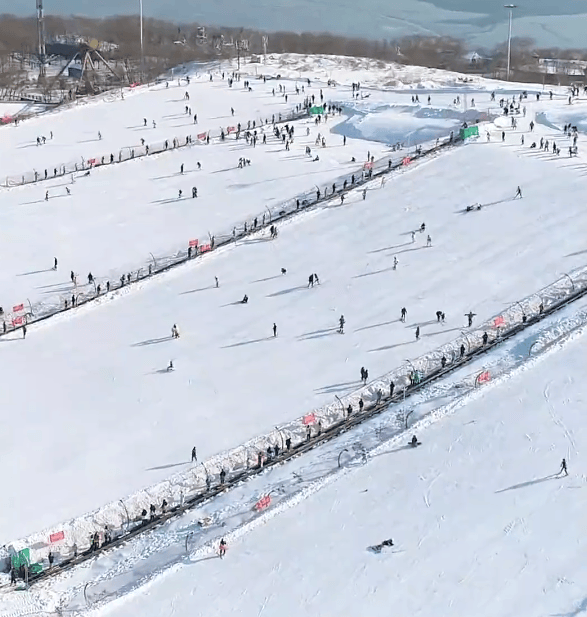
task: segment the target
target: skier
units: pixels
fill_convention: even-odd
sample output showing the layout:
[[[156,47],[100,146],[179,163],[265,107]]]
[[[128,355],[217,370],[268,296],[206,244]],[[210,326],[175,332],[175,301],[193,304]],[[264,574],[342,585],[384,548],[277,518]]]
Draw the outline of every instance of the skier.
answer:
[[[314,280],[315,284],[320,285],[320,283],[318,275],[315,272],[314,275]]]
[[[427,247],[431,247],[432,246],[432,242],[431,237],[429,234],[427,237]]]
[[[272,331],[273,329],[273,337],[276,337],[277,335],[277,327],[275,322],[273,325]]]
[[[399,262],[396,256],[394,256],[393,266],[393,270],[396,270]]]
[[[184,172],[184,163],[182,163],[180,167],[180,174],[183,174]]]
[[[365,200],[366,198],[367,193],[367,189],[364,189],[362,192],[362,199]]]
[[[166,370],[169,372],[174,370],[174,367],[173,362],[174,361],[170,360]]]
[[[197,187],[192,187],[192,198],[197,198],[198,196],[197,191]]]
[[[49,191],[46,191],[45,197],[45,201],[48,201],[49,199]]]
[[[345,320],[344,315],[341,315],[340,319],[339,320],[339,328],[338,332],[342,334],[344,334],[344,330]]]
[[[415,334],[416,338],[416,341],[418,341],[420,337],[420,328],[421,327],[417,326]]]
[[[215,288],[219,288],[219,280],[217,276],[213,277],[215,278]]]
[[[442,315],[442,311],[436,311],[437,322],[440,322],[441,320]]]
[[[515,199],[519,197],[521,200],[522,196],[522,191],[520,186],[518,186],[517,189],[514,199]]]
[[[53,270],[55,270],[56,271],[58,267],[58,261],[56,257],[54,259],[54,263]]]
[[[67,195],[70,195],[71,193],[70,189],[67,187],[66,186],[66,191]]]
[[[178,193],[178,199],[181,199],[182,197],[182,190],[180,189]]]
[[[425,231],[426,227],[425,223],[422,223],[419,231],[422,233]]]
[[[407,310],[404,306],[401,310],[401,314],[400,321],[404,323],[405,323],[406,318],[407,314]]]
[[[177,339],[180,337],[178,329],[176,325],[177,324],[174,324],[171,330],[172,336],[172,338],[176,338]]]
[[[75,284],[75,275],[73,271],[71,271],[70,274],[70,278],[73,284],[74,282]]]
[[[473,317],[477,315],[469,311],[469,313],[464,316],[468,318],[468,327],[471,327],[473,322]]]
[[[219,549],[219,556],[221,559],[225,557],[226,552],[227,544],[223,537],[220,542]]]
[[[308,288],[314,286],[314,274],[312,274],[309,276],[308,283]]]
[[[563,458],[561,464],[561,468],[557,475],[561,475],[563,472],[565,476],[568,476],[567,464],[565,458]]]

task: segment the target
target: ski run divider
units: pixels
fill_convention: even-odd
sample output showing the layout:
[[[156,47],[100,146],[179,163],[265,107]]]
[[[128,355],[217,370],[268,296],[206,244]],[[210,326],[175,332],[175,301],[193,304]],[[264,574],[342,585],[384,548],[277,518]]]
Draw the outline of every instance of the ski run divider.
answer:
[[[31,562],[45,562],[50,550],[57,557],[54,567],[27,576],[30,584],[72,568],[105,550],[118,546],[184,512],[197,507],[271,466],[281,464],[345,432],[411,396],[432,382],[457,370],[522,331],[587,294],[587,265],[562,276],[550,285],[519,301],[484,323],[461,332],[460,336],[438,348],[412,360],[357,390],[326,405],[232,449],[228,450],[152,486],[86,514],[27,537],[5,544],[8,548],[0,552],[0,557],[7,558],[16,551],[30,547]],[[269,447],[274,450],[277,445],[280,453],[266,460],[265,455]],[[91,548],[91,539],[96,533],[100,538],[99,547]],[[104,544],[103,533],[107,528],[111,539]],[[156,505],[156,515],[148,516],[151,505]],[[358,408],[361,398],[365,404],[362,411]],[[391,396],[390,387],[393,382],[395,388]],[[220,478],[221,471],[225,475],[224,482]],[[163,499],[167,502],[166,508],[162,508]]]
[[[175,136],[171,139],[158,141],[143,145],[123,146],[116,155],[112,153],[100,153],[88,158],[82,156],[78,160],[62,163],[42,171],[32,170],[16,176],[6,176],[0,186],[8,188],[32,184],[37,184],[67,175],[84,172],[99,167],[112,165],[183,148],[206,144],[207,140],[216,142],[221,141],[221,132],[224,132],[226,141],[236,131],[237,121],[232,119],[233,126],[215,130],[202,130],[193,135],[189,133],[182,138]],[[307,108],[299,111],[293,110],[287,113],[278,113],[273,122],[268,119],[259,119],[255,127],[246,127],[241,122],[241,134],[248,130],[253,131],[301,119],[310,115]]]
[[[311,208],[328,202],[388,174],[409,168],[412,164],[462,143],[461,139],[453,137],[452,132],[450,136],[425,149],[418,145],[412,155],[400,151],[395,163],[387,156],[374,161],[366,161],[358,168],[338,178],[335,184],[341,188],[331,194],[321,193],[319,198],[315,188],[307,191],[249,218],[249,220],[219,234],[210,234],[203,242],[198,238],[196,246],[190,246],[193,240],[186,239],[184,247],[170,254],[156,257],[151,252],[149,260],[136,270],[121,272],[115,281],[106,277],[95,276],[93,284],[73,283],[71,288],[45,300],[33,304],[28,300],[14,306],[12,312],[6,312],[0,327],[0,336],[12,333],[28,325],[40,322],[54,316],[115,294],[121,290],[195,259],[200,258],[210,252],[266,230],[275,225]],[[308,117],[308,110],[299,113],[293,112],[289,115],[289,121]],[[255,218],[259,223],[254,227]]]

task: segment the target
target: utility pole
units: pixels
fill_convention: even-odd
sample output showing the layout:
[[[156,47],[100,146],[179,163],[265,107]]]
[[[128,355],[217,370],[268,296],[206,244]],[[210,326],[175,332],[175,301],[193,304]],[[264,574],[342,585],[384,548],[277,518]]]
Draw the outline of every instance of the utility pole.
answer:
[[[507,75],[506,79],[509,81],[510,77],[511,63],[511,40],[512,32],[513,10],[518,6],[513,4],[508,4],[503,7],[509,10],[509,25],[508,44],[508,48],[507,71]]]
[[[141,82],[143,81],[144,63],[144,58],[143,35],[143,4],[142,0],[139,0],[140,10],[140,41],[141,57],[140,70],[141,78]]]

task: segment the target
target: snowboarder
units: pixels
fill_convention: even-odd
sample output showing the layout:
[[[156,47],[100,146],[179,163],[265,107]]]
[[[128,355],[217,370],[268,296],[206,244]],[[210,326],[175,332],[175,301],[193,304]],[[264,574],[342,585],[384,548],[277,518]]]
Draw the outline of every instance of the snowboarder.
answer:
[[[243,304],[247,304],[248,302],[248,296],[245,294],[241,302]]]
[[[173,361],[171,360],[170,360],[166,370],[169,372],[173,371],[174,369]]]
[[[227,545],[226,541],[222,538],[219,545],[219,556],[221,559],[225,557]]]
[[[440,322],[441,320],[442,315],[442,311],[438,311],[436,312],[437,322]]]
[[[425,231],[426,227],[425,223],[422,223],[420,228],[419,230],[422,234]]]
[[[272,331],[273,329],[273,337],[276,337],[277,335],[277,327],[275,322],[273,325]]]
[[[288,272],[287,271],[285,268],[281,268],[281,274],[284,275]]]
[[[558,474],[556,475],[560,475],[564,473],[565,476],[568,476],[568,473],[566,460],[567,459],[563,458],[561,464],[561,468]]]
[[[418,440],[416,436],[417,435],[413,435],[410,442],[411,447],[416,447],[418,444]]]
[[[345,320],[344,315],[340,315],[342,316],[339,319],[339,328],[338,332],[342,334],[344,334],[344,330]]]
[[[407,310],[404,306],[401,310],[401,314],[400,321],[404,323],[405,323],[407,314]]]

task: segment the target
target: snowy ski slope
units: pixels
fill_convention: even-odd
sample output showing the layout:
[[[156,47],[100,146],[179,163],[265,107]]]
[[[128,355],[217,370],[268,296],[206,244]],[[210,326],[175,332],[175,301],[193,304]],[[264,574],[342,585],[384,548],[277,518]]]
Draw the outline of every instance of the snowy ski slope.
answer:
[[[29,329],[26,341],[18,334],[0,338],[0,359],[5,386],[0,392],[3,445],[0,462],[7,473],[2,486],[14,505],[0,512],[2,543],[39,531],[146,487],[190,466],[189,451],[196,444],[200,461],[358,387],[360,366],[366,366],[372,378],[455,337],[465,325],[464,313],[473,310],[481,321],[585,262],[583,197],[586,183],[583,160],[528,149],[530,139],[555,139],[564,152],[570,141],[554,128],[538,125],[531,137],[527,123],[543,110],[563,118],[563,90],[552,101],[528,102],[528,114],[515,132],[502,120],[482,126],[480,142],[463,146],[369,185],[365,201],[359,190],[282,224],[276,241],[261,233],[180,268]],[[232,141],[191,148],[97,170],[69,185],[72,195],[64,196],[64,179],[1,191],[2,301],[5,309],[22,300],[55,302],[72,293],[69,270],[79,273],[80,286],[89,270],[101,281],[146,264],[151,251],[158,257],[186,246],[188,240],[223,231],[304,190],[327,186],[351,169],[350,156],[364,161],[367,154],[401,157],[385,146],[387,121],[393,125],[388,134],[399,135],[411,94],[374,89],[387,78],[388,67],[373,76],[346,68],[335,77],[344,83],[325,92],[326,99],[350,102],[350,82],[370,79],[371,96],[353,104],[365,120],[352,120],[352,135],[376,138],[378,143],[349,138],[343,147],[341,117],[318,126],[306,121],[295,122],[296,138],[289,152],[269,135],[267,145],[254,148]],[[78,155],[80,131],[103,134],[102,146],[125,146],[131,119],[181,113],[183,85],[165,87],[46,116],[0,131],[15,141],[0,153],[6,167],[28,161],[17,147],[52,129],[59,144],[28,148],[40,162]],[[199,123],[217,121],[218,110],[237,97],[245,116],[292,107],[270,93],[282,81],[254,82],[254,93],[228,89],[216,73],[213,83],[203,77],[191,85],[200,104]],[[451,129],[446,120],[460,104],[455,106],[457,78],[423,71],[419,85],[434,86],[439,135]],[[311,93],[319,94],[325,59],[283,60],[297,80],[312,79]],[[450,461],[431,448],[432,436],[422,449],[422,471],[434,464],[449,478]],[[478,493],[447,531],[446,542],[482,507]],[[500,110],[488,100],[492,83],[477,83],[467,91],[485,111]],[[410,478],[403,478],[388,496],[403,504],[423,497],[409,494]],[[328,146],[317,150],[321,161],[312,164],[303,151],[321,132]],[[441,443],[453,443],[455,427],[433,426]],[[332,614],[331,609],[297,597],[314,614]],[[406,581],[422,564],[412,555],[406,558]],[[176,200],[180,187],[188,195],[196,184],[199,198]],[[472,467],[480,464],[475,447],[466,439]],[[375,524],[390,514],[370,504]],[[345,509],[355,497],[355,484],[344,490]],[[347,321],[344,337],[335,332],[341,313]],[[321,285],[307,289],[310,273],[319,273]],[[407,142],[415,121],[407,117],[403,128]],[[418,529],[431,523],[426,517],[409,521]],[[169,329],[176,322],[181,338],[172,342]],[[253,159],[251,167],[237,168],[240,156]],[[437,568],[444,545],[431,558],[431,569]],[[408,308],[407,324],[398,323],[401,306]],[[486,207],[467,214],[464,207],[477,202]],[[446,312],[446,324],[436,324],[435,311]],[[316,498],[320,510],[333,487]],[[523,200],[512,200],[518,184],[523,190]],[[50,271],[54,255],[60,259],[58,272]],[[586,102],[577,100],[574,113],[580,114]],[[425,221],[427,232],[410,236]],[[414,331],[419,324],[423,336],[416,343]],[[289,533],[289,513],[280,524]],[[369,597],[368,584],[356,597]],[[341,581],[354,574],[341,569]],[[486,597],[499,587],[498,576]],[[564,455],[556,451],[551,467]],[[164,371],[171,359],[176,371]],[[250,303],[238,304],[246,292]],[[478,478],[488,475],[481,465]]]
[[[384,615],[455,616],[466,614],[509,617],[582,613],[587,575],[584,563],[585,537],[583,523],[587,431],[583,420],[586,391],[582,373],[587,346],[583,337],[535,367],[490,390],[454,414],[417,431],[423,445],[416,450],[408,449],[400,438],[382,446],[364,467],[348,469],[303,501],[231,543],[224,561],[204,552],[152,581],[150,585],[109,604],[97,614],[113,617],[137,613],[151,617],[170,614],[268,616],[282,615],[286,607],[294,607],[297,615],[327,616],[354,614]],[[367,548],[391,537],[395,545],[375,555]],[[557,476],[563,456],[569,464],[569,477]]]

